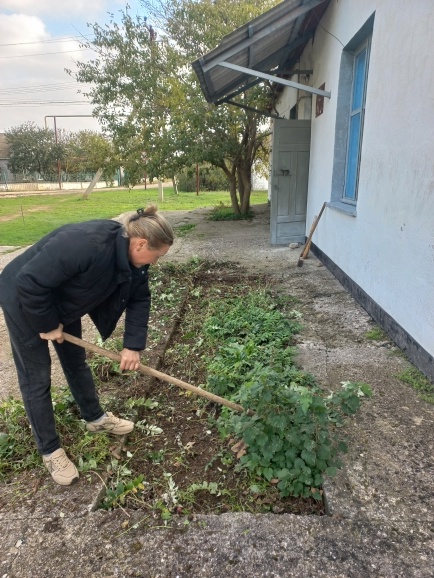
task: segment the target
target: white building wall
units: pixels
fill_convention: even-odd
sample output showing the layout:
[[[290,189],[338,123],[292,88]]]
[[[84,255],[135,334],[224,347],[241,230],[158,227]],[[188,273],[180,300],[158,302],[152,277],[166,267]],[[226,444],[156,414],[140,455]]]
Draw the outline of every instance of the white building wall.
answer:
[[[434,355],[434,97],[434,58],[432,50],[434,23],[434,3],[430,0],[362,0],[332,0],[312,43],[304,50],[299,68],[314,68],[310,84],[318,88],[324,81],[332,99],[325,99],[323,114],[315,119],[315,96],[313,100],[312,131],[307,227],[325,200],[330,202],[333,165],[337,97],[342,49],[353,37],[375,11],[368,81],[356,218],[327,207],[313,238],[314,243],[407,331],[429,354]]]
[[[268,178],[259,173],[254,171],[252,174],[252,189],[255,190],[268,190],[269,186]]]

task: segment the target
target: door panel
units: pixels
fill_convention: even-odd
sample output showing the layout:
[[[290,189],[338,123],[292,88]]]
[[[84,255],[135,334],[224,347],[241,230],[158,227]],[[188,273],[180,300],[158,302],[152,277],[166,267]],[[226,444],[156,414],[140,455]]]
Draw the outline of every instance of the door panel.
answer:
[[[310,121],[294,121],[279,119],[274,121],[272,175],[271,208],[271,244],[286,244],[292,242],[305,242],[306,214],[309,166],[310,140]]]

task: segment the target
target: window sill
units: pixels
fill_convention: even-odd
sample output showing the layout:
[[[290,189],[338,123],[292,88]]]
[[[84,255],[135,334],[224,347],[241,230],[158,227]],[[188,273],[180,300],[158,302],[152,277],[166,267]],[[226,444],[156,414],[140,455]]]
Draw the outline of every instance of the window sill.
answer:
[[[328,208],[333,209],[348,216],[355,217],[357,216],[357,211],[356,206],[337,201],[331,201],[333,202],[328,202],[326,205]]]

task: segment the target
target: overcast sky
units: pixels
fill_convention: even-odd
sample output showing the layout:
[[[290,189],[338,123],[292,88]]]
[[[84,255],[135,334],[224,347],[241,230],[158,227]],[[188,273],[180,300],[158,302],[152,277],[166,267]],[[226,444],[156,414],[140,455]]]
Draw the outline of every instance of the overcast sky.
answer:
[[[0,133],[31,120],[40,127],[45,127],[45,116],[56,116],[57,127],[75,131],[86,129],[98,130],[99,126],[96,120],[91,118],[61,118],[61,115],[91,115],[92,109],[81,94],[77,94],[78,83],[65,72],[64,68],[75,69],[77,61],[84,61],[92,57],[92,51],[80,49],[80,36],[86,36],[91,39],[91,30],[86,24],[97,22],[102,25],[110,20],[109,13],[113,13],[120,19],[119,11],[125,8],[126,0],[76,0],[72,2],[65,0],[0,0]],[[132,15],[145,14],[138,0],[128,0]],[[53,128],[54,118],[46,118],[47,126]]]

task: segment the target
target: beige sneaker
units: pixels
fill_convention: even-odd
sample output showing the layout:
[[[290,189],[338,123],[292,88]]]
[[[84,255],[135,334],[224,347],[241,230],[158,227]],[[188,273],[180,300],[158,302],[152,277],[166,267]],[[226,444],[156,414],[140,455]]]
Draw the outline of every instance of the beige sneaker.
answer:
[[[42,456],[44,464],[50,473],[53,479],[57,484],[64,485],[70,485],[78,481],[79,475],[78,471],[76,467],[67,456],[64,450],[61,448],[47,456]]]
[[[87,422],[86,425],[88,431],[93,433],[100,432],[107,432],[116,435],[123,435],[128,433],[132,431],[134,427],[134,423],[131,421],[122,419],[115,416],[110,412],[107,412],[106,416],[99,421],[95,422]]]

